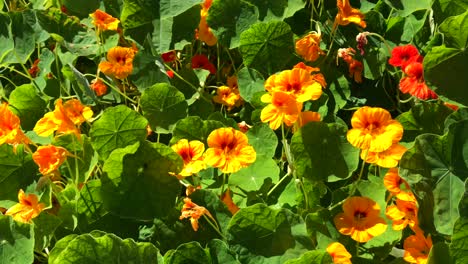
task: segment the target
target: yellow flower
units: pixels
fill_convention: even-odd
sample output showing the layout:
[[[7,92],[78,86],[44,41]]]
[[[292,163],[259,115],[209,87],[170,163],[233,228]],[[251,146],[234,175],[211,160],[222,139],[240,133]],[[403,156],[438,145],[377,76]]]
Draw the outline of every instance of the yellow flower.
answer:
[[[118,79],[124,79],[133,72],[133,60],[136,52],[134,48],[129,48],[117,46],[117,47],[112,48],[108,51],[107,56],[107,60],[100,63],[98,67],[100,71],[107,75],[112,76]]]
[[[386,168],[392,168],[397,166],[401,158],[407,149],[403,146],[395,142],[391,147],[384,151],[380,152],[373,152],[369,151],[366,155],[366,151],[361,151],[361,158],[368,163],[375,164],[381,167]]]
[[[412,228],[418,225],[418,209],[417,205],[415,201],[410,202],[397,199],[395,202],[396,204],[387,207],[386,212],[386,216],[393,221],[392,226],[394,230],[403,230],[408,224]]]
[[[240,105],[241,99],[238,89],[233,88],[226,86],[219,86],[217,90],[217,94],[213,97],[213,101],[220,104],[227,106],[227,110],[229,111],[235,106],[236,106]]]
[[[430,251],[432,247],[432,240],[430,235],[426,238],[421,232],[417,232],[416,234],[409,237],[405,239],[403,246],[405,251],[404,254],[403,259],[409,263],[426,264],[428,260],[428,256]]]
[[[206,163],[213,167],[219,168],[224,173],[233,173],[238,171],[242,168],[246,167],[253,163],[256,159],[256,153],[253,147],[249,145],[247,136],[243,133],[230,127],[226,128],[220,128],[213,131],[209,134],[207,141],[209,147],[206,151],[204,157]]]
[[[391,168],[386,174],[383,181],[386,188],[391,194],[392,195],[397,197],[395,198],[405,201],[412,202],[416,201],[416,199],[410,188],[409,184],[403,179],[399,176],[397,168]]]
[[[324,55],[325,54],[320,48],[320,44],[321,36],[320,34],[316,32],[312,32],[303,37],[297,41],[296,40],[295,46],[296,52],[301,56],[307,61],[311,61],[312,62],[317,60],[320,55]]]
[[[352,128],[347,133],[347,139],[355,147],[373,152],[381,152],[390,148],[393,143],[397,142],[402,138],[403,128],[401,124],[397,121],[392,119],[390,113],[386,110],[382,108],[365,106],[357,110],[353,115],[351,122]]]
[[[300,62],[293,67],[294,68],[300,68],[308,71],[311,75],[313,80],[319,83],[322,87],[323,88],[325,88],[327,85],[326,81],[323,75],[323,74],[320,73],[320,68],[314,67],[309,66],[302,62]]]
[[[261,121],[265,123],[268,122],[271,129],[275,130],[280,127],[283,122],[288,126],[292,126],[297,120],[300,114],[302,107],[302,103],[296,101],[292,95],[279,91],[277,91],[272,94],[266,94],[261,97],[261,101],[265,103],[269,103],[261,112]]]
[[[180,215],[179,220],[186,218],[190,218],[190,220],[192,227],[194,231],[197,231],[199,227],[198,221],[201,216],[206,215],[212,219],[214,222],[214,219],[208,210],[204,207],[198,205],[192,202],[190,198],[186,197],[185,199],[184,197],[184,203],[183,207],[181,211],[181,217]]]
[[[5,215],[11,215],[15,221],[26,223],[30,223],[32,219],[38,216],[42,211],[45,207],[45,204],[38,202],[38,198],[35,194],[31,194],[25,195],[24,191],[21,189],[18,194],[18,199],[19,203],[8,209],[5,213]]]
[[[105,12],[98,9],[93,13],[89,15],[93,18],[93,24],[95,25],[97,29],[101,31],[110,30],[116,31],[118,29],[118,25],[120,21],[118,19],[113,17]]]
[[[298,102],[304,102],[310,100],[315,100],[319,99],[322,93],[322,88],[321,84],[314,80],[308,70],[300,68],[294,68],[291,70],[286,70],[274,75],[270,76],[265,82],[265,89],[270,92],[274,92],[279,91],[293,95]]]
[[[10,111],[8,107],[8,103],[3,102],[0,106],[0,145],[5,144],[12,144],[15,148],[19,144],[23,144],[27,145],[32,143],[26,135],[22,132],[20,125],[20,119],[14,113]]]
[[[339,25],[347,25],[350,23],[354,23],[358,25],[363,28],[367,27],[366,26],[366,22],[364,20],[364,14],[361,13],[359,9],[354,8],[350,5],[349,0],[337,0],[337,3],[338,13],[336,16],[334,24],[334,28],[335,28]]]
[[[213,46],[217,43],[217,39],[208,25],[207,22],[208,11],[211,6],[212,0],[207,0],[203,3],[202,4],[202,8],[200,12],[200,22],[197,31],[197,38],[204,42],[209,46]]]
[[[54,174],[58,174],[58,169],[61,165],[66,159],[68,155],[68,151],[64,148],[51,145],[43,146],[38,147],[35,153],[33,153],[32,157],[35,163],[39,166],[39,170],[41,174],[45,175]]]
[[[178,175],[185,176],[189,176],[202,170],[205,169],[205,163],[203,160],[203,153],[205,149],[204,145],[202,142],[195,140],[190,142],[186,139],[181,139],[175,144],[171,148],[182,157],[184,164],[183,170]]]
[[[338,231],[342,234],[351,236],[352,239],[359,242],[366,242],[375,237],[385,232],[387,225],[384,219],[379,216],[380,208],[376,202],[366,197],[349,197],[343,204],[343,212],[335,216],[334,222]]]
[[[351,260],[350,260],[352,256],[341,243],[337,242],[332,242],[326,249],[326,250],[331,256],[334,264],[351,264]]]

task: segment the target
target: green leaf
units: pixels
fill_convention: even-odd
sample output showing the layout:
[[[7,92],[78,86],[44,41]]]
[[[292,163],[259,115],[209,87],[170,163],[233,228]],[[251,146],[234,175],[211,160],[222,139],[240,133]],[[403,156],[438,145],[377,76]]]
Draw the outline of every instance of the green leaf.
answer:
[[[80,32],[85,33],[86,31],[80,22],[78,18],[72,16],[68,16],[56,8],[50,8],[46,10],[37,10],[36,14],[39,24],[43,30],[63,37],[65,41],[73,43],[74,38]]]
[[[222,122],[213,120],[203,120],[197,116],[190,116],[185,118],[178,121],[175,126],[173,132],[173,136],[171,140],[171,144],[175,144],[178,140],[182,139],[186,139],[190,141],[193,140],[198,140],[205,143],[209,134],[214,130],[226,126]]]
[[[262,124],[260,125],[256,125],[250,128],[246,134],[247,135],[249,144],[252,145],[257,153],[257,156],[264,156],[270,158],[274,156],[278,143],[278,139],[276,135],[272,129],[266,124]]]
[[[258,157],[258,155],[256,161],[248,167],[244,168],[237,172],[233,173],[229,176],[229,185],[236,186],[241,188],[246,191],[256,191],[260,189],[267,178],[271,178],[275,182],[277,181],[279,172],[279,168],[275,160],[262,156]]]
[[[10,108],[17,114],[21,121],[21,125],[23,129],[28,130],[32,130],[38,120],[43,116],[46,106],[46,102],[40,97],[35,88],[32,84],[25,84],[15,88],[15,90],[10,94],[9,103]]]
[[[159,1],[145,0],[122,0],[123,4],[122,11],[120,17],[121,23],[124,29],[125,34],[132,37],[140,43],[144,42],[148,34],[150,34],[153,30],[153,24],[155,19],[159,18],[160,14],[159,9]]]
[[[166,253],[164,257],[164,264],[177,264],[190,263],[197,264],[197,263],[201,264],[210,263],[210,259],[205,250],[201,246],[197,241],[191,241],[193,242],[186,243],[179,246],[175,250],[171,250]]]
[[[444,132],[448,132],[451,125],[455,123],[457,123],[461,121],[468,120],[468,108],[461,108],[456,111],[450,114],[446,119],[444,124],[445,128]]]
[[[263,204],[255,204],[255,205],[243,208],[234,215],[228,227],[228,231],[231,236],[229,238],[229,244],[238,244],[244,247],[254,254],[269,257],[283,255],[289,249],[307,249],[311,247],[311,241],[307,234],[305,225],[301,218],[290,211],[285,209],[275,210]]]
[[[300,0],[282,0],[272,1],[250,0],[244,0],[250,3],[258,8],[260,17],[258,18],[265,22],[275,20],[283,20],[290,17],[294,15],[294,13],[305,7],[304,6],[304,2]]]
[[[397,10],[399,16],[405,17],[412,13],[413,13],[420,10],[428,10],[431,8],[432,0],[409,1],[402,0],[385,0],[386,3]]]
[[[101,195],[106,208],[115,213],[124,217],[143,220],[150,220],[156,217],[162,217],[168,213],[175,205],[176,198],[179,193],[181,188],[177,179],[168,173],[178,173],[182,169],[183,163],[179,155],[170,148],[162,144],[143,141],[123,148],[114,150],[110,155],[104,164],[103,171],[107,173],[101,178],[102,185]]]
[[[467,47],[468,37],[468,10],[463,13],[459,15],[447,18],[440,26],[440,32],[444,34],[444,43],[449,47],[457,48],[463,51]]]
[[[434,17],[436,21],[436,23],[440,24],[441,23],[447,18],[451,16],[455,16],[465,12],[463,11],[468,9],[468,0],[455,0],[457,1],[449,0],[435,0],[432,6],[432,7],[434,11]]]
[[[237,260],[235,252],[231,251],[228,246],[224,241],[217,239],[212,239],[207,246],[211,257],[212,263],[234,264],[239,264],[241,263]]]
[[[45,213],[41,213],[39,216],[33,219],[34,225],[34,229],[35,245],[34,243],[35,250],[40,251],[49,246],[54,236],[54,233],[57,228],[62,222],[58,217],[52,214]]]
[[[105,110],[100,119],[94,122],[90,130],[91,143],[93,147],[98,153],[100,155],[100,159],[105,160],[113,150],[127,146],[143,140],[145,139],[147,134],[146,127],[148,123],[147,120],[138,113],[124,105],[120,105],[115,107],[110,107]]]
[[[89,224],[101,218],[107,212],[104,208],[101,193],[101,181],[97,179],[95,180],[90,180],[85,183],[82,187],[80,191],[80,197],[77,202],[77,212],[84,215],[87,219]]]
[[[454,264],[462,264],[468,262],[468,220],[465,216],[465,218],[460,218],[455,224],[453,232],[453,235],[451,239],[450,250],[451,255],[453,258]]]
[[[346,141],[346,127],[342,126],[337,123],[332,124],[328,124],[321,122],[310,122],[293,135],[291,142],[291,152],[294,158],[294,166],[299,177],[306,177],[315,181],[336,181],[348,178],[358,166],[359,160],[359,149],[355,148]]]
[[[364,67],[364,78],[374,80],[381,78],[384,70],[386,69],[387,60],[389,56],[384,48],[373,47],[375,48],[366,49],[366,53],[365,53],[363,61]]]
[[[143,111],[143,115],[147,118],[152,129],[158,133],[170,133],[177,121],[187,116],[187,110],[188,106],[183,94],[174,87],[169,84],[162,83],[156,84],[144,91],[141,97],[140,103]]]
[[[403,140],[407,142],[413,141],[418,135],[426,133],[440,134],[444,134],[444,121],[453,111],[444,105],[442,102],[438,101],[426,102],[428,101],[421,101],[412,107],[410,111],[403,113],[396,118],[402,125],[404,129],[404,136]]]
[[[239,48],[245,65],[258,70],[263,73],[270,75],[280,70],[282,70],[293,54],[294,50],[293,34],[290,27],[287,23],[279,21],[274,21],[266,23],[258,23],[254,24],[247,30],[241,33]]]
[[[47,48],[43,48],[40,53],[38,67],[40,70],[38,74],[35,79],[34,78],[36,84],[42,92],[43,92],[47,84],[47,75],[52,72],[51,71],[51,66],[55,59],[55,55],[48,49]]]
[[[0,200],[10,200],[17,201],[17,198],[19,189],[24,189],[33,182],[37,178],[36,175],[38,171],[36,164],[34,162],[30,153],[24,151],[24,149],[21,145],[17,147],[16,152],[14,151],[12,145],[5,144],[0,147],[0,187]]]
[[[0,14],[0,43],[2,43],[2,45],[0,45],[0,63],[4,64],[5,63],[5,59],[8,58],[9,54],[13,52],[14,52],[14,46],[15,44],[12,36],[11,27],[11,19],[7,14],[1,13]]]
[[[449,248],[447,244],[444,242],[439,242],[434,244],[430,250],[428,258],[427,264],[450,263],[453,263],[450,256],[449,252]]]
[[[166,0],[161,2],[161,18],[159,21],[159,28],[155,28],[155,32],[153,32],[153,42],[161,53],[173,49],[183,49],[184,46],[192,41],[195,37],[195,29],[197,28],[200,21],[200,5],[191,1],[172,1]],[[180,8],[185,11],[179,14],[176,9],[170,9],[172,5],[181,5]],[[163,10],[167,5],[169,5],[167,10]]]
[[[307,252],[300,257],[300,258],[292,260],[288,260],[285,264],[322,264],[331,263],[332,261],[330,254],[329,255],[326,251],[318,250],[313,250]]]
[[[33,11],[29,10],[28,11],[16,12],[9,12],[10,17],[12,22],[11,27],[12,36],[15,44],[14,52],[7,54],[7,61],[14,63],[20,63],[25,64],[30,56],[33,52],[36,46],[36,41],[34,31],[31,24],[35,24],[35,19]]]
[[[89,16],[89,14],[93,13],[96,9],[99,9],[100,1],[98,0],[84,0],[80,2],[75,1],[71,0],[63,0],[62,3],[65,7],[68,13],[69,14],[78,16],[82,18]]]
[[[0,258],[2,261],[2,263],[33,263],[34,259],[34,238],[33,225],[21,223],[14,221],[12,217],[8,216],[0,215]]]
[[[329,84],[329,89],[323,91],[328,94],[330,99],[327,103],[334,104],[333,108],[333,113],[336,113],[346,105],[348,99],[351,95],[351,90],[349,86],[349,82],[344,75],[337,76],[335,72],[329,79],[333,80]],[[323,94],[318,101],[323,100]]]
[[[435,187],[433,191],[434,195],[434,224],[436,227],[437,231],[443,234],[452,235],[453,233],[453,228],[455,223],[458,219],[460,215],[458,207],[465,191],[465,186],[464,182],[457,177],[453,175],[447,175],[440,180]]]
[[[49,264],[70,263],[147,263],[162,263],[159,251],[152,243],[140,242],[136,243],[133,239],[122,239],[112,234],[107,234],[101,231],[92,231],[94,232],[79,235],[73,234],[60,239],[50,253],[49,260]]]
[[[255,93],[265,91],[264,84],[265,81],[261,73],[253,69],[245,67],[239,71],[237,75],[238,79],[238,87],[241,96],[246,102],[251,102]]]

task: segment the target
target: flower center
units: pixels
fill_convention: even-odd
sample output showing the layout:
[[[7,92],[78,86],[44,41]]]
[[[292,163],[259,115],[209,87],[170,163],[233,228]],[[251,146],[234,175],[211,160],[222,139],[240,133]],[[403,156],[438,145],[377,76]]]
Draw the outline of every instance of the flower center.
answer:
[[[364,212],[356,211],[354,214],[354,218],[356,221],[360,221],[366,218],[367,215],[366,212]]]
[[[289,91],[293,91],[296,92],[301,90],[301,85],[302,84],[294,82],[296,83],[288,83],[286,87],[286,91],[291,92]]]

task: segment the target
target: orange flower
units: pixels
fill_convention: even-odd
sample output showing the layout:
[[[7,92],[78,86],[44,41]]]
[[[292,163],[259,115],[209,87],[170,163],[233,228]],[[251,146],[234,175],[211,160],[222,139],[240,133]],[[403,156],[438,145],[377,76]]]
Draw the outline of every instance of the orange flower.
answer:
[[[388,206],[386,210],[386,214],[387,218],[391,219],[393,222],[392,226],[394,230],[403,230],[408,224],[412,228],[418,225],[418,209],[417,205],[415,201],[405,201],[397,199],[395,202],[395,205]]]
[[[227,110],[230,111],[233,107],[238,106],[239,106],[242,101],[238,89],[233,88],[226,86],[219,86],[217,90],[217,94],[213,97],[213,101],[220,104],[227,106]]]
[[[457,111],[459,108],[459,106],[457,105],[446,102],[444,102],[444,105],[449,108],[453,110],[453,111]]]
[[[229,188],[222,194],[221,199],[221,201],[226,205],[228,209],[232,214],[233,215],[237,213],[240,209],[233,201],[231,196],[231,192]]]
[[[111,30],[115,31],[118,29],[118,25],[120,21],[116,18],[113,17],[105,12],[98,9],[93,13],[89,15],[93,18],[93,23],[99,31]]]
[[[38,147],[35,153],[33,153],[32,157],[35,163],[39,166],[39,170],[41,174],[45,175],[54,174],[58,174],[58,169],[66,159],[68,155],[68,151],[64,148],[51,145],[43,146]]]
[[[418,62],[410,62],[404,69],[406,76],[401,79],[399,84],[400,90],[404,93],[408,93],[422,100],[433,99],[437,99],[438,95],[427,86],[423,77],[423,67],[422,63]]]
[[[181,217],[180,215],[179,220],[186,218],[190,218],[190,220],[192,227],[194,231],[197,231],[199,227],[198,221],[201,216],[206,215],[212,219],[214,222],[214,218],[206,208],[198,205],[192,202],[190,198],[186,197],[185,199],[184,197],[184,203],[183,207],[181,211]]]
[[[279,128],[283,122],[288,126],[292,126],[297,120],[300,114],[302,107],[302,103],[296,101],[293,96],[284,92],[278,91],[271,94],[266,94],[261,97],[261,101],[265,103],[269,103],[261,112],[261,121],[265,123],[268,122],[271,129],[275,130]]]
[[[352,264],[351,260],[350,260],[352,256],[341,243],[337,242],[332,242],[326,249],[326,251],[331,255],[333,262],[333,263],[340,264]]]
[[[293,127],[293,132],[295,132],[305,125],[306,124],[310,122],[319,122],[321,119],[321,117],[319,113],[317,112],[307,111],[303,111],[305,112],[301,112],[297,121]]]
[[[335,216],[334,221],[336,227],[341,234],[350,235],[353,240],[360,242],[366,242],[375,237],[385,232],[387,225],[384,219],[379,216],[380,208],[376,202],[366,197],[349,197],[343,204],[343,212]]]
[[[40,136],[46,137],[52,134],[56,131],[60,134],[64,134],[71,133],[75,134],[80,139],[80,131],[77,126],[81,125],[85,121],[91,118],[93,114],[92,110],[88,106],[83,106],[79,100],[75,99],[70,100],[63,104],[62,103],[62,99],[58,99],[56,103],[54,111],[46,113],[36,124],[33,130]]]
[[[248,139],[246,135],[240,131],[234,129],[234,128],[229,127],[227,128],[220,128],[213,131],[209,134],[207,141],[209,147],[205,153],[205,162],[211,166],[218,168],[224,173],[231,173],[239,171],[240,169],[248,166],[256,160],[256,153],[253,147],[248,144]]]
[[[430,251],[432,247],[432,240],[430,234],[426,239],[421,232],[417,232],[416,235],[412,235],[405,239],[403,247],[405,251],[404,254],[403,259],[409,263],[426,264],[428,260],[428,256]]]
[[[135,49],[117,46],[110,49],[107,54],[107,61],[100,62],[99,67],[98,65],[100,71],[107,75],[112,76],[118,79],[124,79],[133,72],[133,60],[136,52]]]
[[[45,207],[45,204],[38,202],[38,198],[36,194],[31,194],[25,195],[24,191],[21,188],[18,194],[18,199],[19,203],[13,206],[6,211],[5,215],[11,215],[15,221],[26,223],[30,223],[32,219],[38,216],[42,211]]]
[[[299,68],[307,70],[311,75],[313,80],[319,83],[322,87],[323,88],[325,88],[327,85],[326,81],[323,75],[323,74],[320,73],[320,69],[316,67],[313,67],[309,66],[302,62],[300,62],[293,67],[294,68]]]
[[[32,143],[26,135],[22,132],[20,125],[20,119],[14,113],[10,111],[8,107],[8,103],[3,102],[0,106],[0,145],[5,144],[12,144],[15,148],[19,144],[23,144],[27,145]]]
[[[349,0],[337,0],[337,4],[338,12],[336,16],[333,28],[335,28],[339,25],[347,25],[350,23],[354,23],[358,25],[363,28],[367,27],[366,26],[366,22],[364,20],[364,14],[361,13],[359,9],[354,8],[350,5]]]
[[[312,62],[317,60],[320,55],[324,55],[325,54],[320,48],[320,46],[321,34],[320,34],[316,32],[311,32],[297,41],[296,40],[295,46],[296,52],[301,56],[307,61],[311,61]]]
[[[304,102],[310,100],[315,100],[319,99],[322,93],[322,88],[321,84],[314,80],[311,75],[309,71],[301,68],[295,68],[291,70],[286,70],[279,73],[271,76],[266,80],[265,85],[265,89],[270,92],[274,92],[279,91],[289,94],[293,95],[298,102]]]
[[[183,170],[178,175],[185,176],[189,176],[202,170],[205,169],[205,164],[203,160],[203,154],[205,147],[203,143],[199,141],[195,140],[190,142],[186,139],[182,139],[175,143],[171,148],[182,157],[184,164]]]
[[[90,86],[93,91],[94,91],[97,96],[101,96],[107,93],[107,87],[101,79],[97,78],[92,81]]]
[[[365,106],[357,110],[353,115],[351,122],[352,128],[347,133],[347,140],[354,146],[361,149],[367,149],[371,152],[381,152],[390,148],[394,143],[399,141],[402,137],[403,131],[402,125],[397,121],[392,119],[390,113],[385,109],[377,107],[369,107]]]
[[[386,188],[391,194],[391,195],[396,196],[397,199],[410,202],[416,201],[416,199],[410,188],[409,184],[402,178],[398,175],[398,169],[396,168],[391,168],[386,174],[383,181]]]
[[[208,26],[207,21],[208,11],[211,6],[212,0],[207,0],[203,3],[202,4],[202,8],[200,12],[200,21],[197,32],[197,38],[204,42],[209,46],[213,46],[217,43],[217,39],[215,35],[212,32],[211,28]]]
[[[369,151],[366,155],[366,151],[361,151],[361,158],[368,163],[375,164],[381,167],[388,168],[392,168],[397,166],[402,156],[406,152],[407,148],[398,143],[394,143],[390,148],[384,151],[380,152],[373,152]]]

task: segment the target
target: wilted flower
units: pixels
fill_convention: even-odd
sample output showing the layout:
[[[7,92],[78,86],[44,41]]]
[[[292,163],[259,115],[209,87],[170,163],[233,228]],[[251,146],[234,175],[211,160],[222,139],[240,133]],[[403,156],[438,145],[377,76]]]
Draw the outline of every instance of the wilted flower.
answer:
[[[40,70],[38,66],[38,65],[40,61],[39,59],[36,59],[31,67],[28,71],[31,76],[31,77],[35,78]]]
[[[99,70],[105,74],[111,76],[113,76],[118,79],[124,79],[133,72],[133,60],[136,52],[134,48],[130,48],[117,46],[110,49],[107,54],[107,61],[100,62],[99,66]]]
[[[90,86],[93,91],[94,91],[97,96],[101,96],[107,93],[107,87],[104,83],[100,78],[97,78],[93,80],[92,81]]]
[[[199,227],[198,219],[199,220],[201,216],[206,215],[212,219],[214,220],[213,216],[210,213],[206,208],[198,205],[192,202],[190,198],[186,197],[185,199],[184,197],[184,203],[183,207],[181,211],[181,216],[178,218],[181,220],[185,218],[190,218],[190,220],[193,230],[197,231]]]
[[[361,83],[362,81],[363,64],[359,61],[354,59],[353,57],[355,54],[355,50],[352,48],[341,48],[338,50],[338,54],[337,58],[341,58],[348,64],[349,75],[358,83]],[[338,59],[337,60],[338,63]]]
[[[360,32],[356,37],[357,47],[360,52],[361,56],[365,54],[364,48],[368,43],[367,37],[370,33],[366,31],[367,32]]]
[[[31,194],[25,195],[24,191],[21,188],[18,194],[18,199],[19,203],[8,209],[5,213],[5,215],[11,215],[15,221],[26,223],[30,223],[32,219],[38,216],[42,211],[45,207],[45,204],[39,203],[37,195]]]

